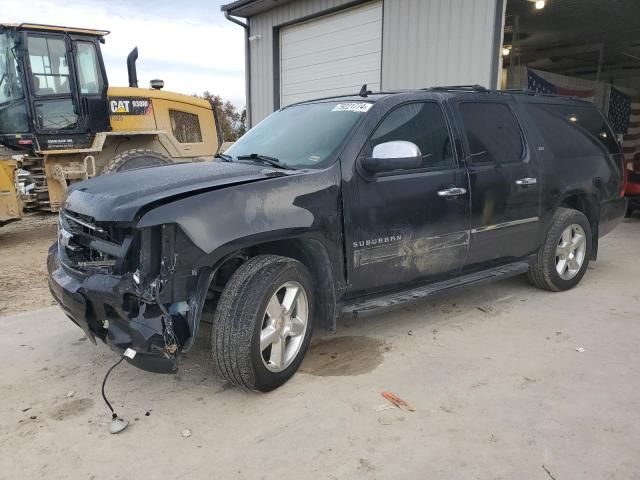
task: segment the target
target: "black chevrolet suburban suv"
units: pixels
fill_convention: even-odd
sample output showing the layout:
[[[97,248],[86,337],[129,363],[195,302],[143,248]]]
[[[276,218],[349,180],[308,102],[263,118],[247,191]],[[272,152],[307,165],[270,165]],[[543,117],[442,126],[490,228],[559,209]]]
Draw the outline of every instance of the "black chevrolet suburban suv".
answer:
[[[66,314],[95,342],[96,336],[140,368],[160,372],[176,371],[180,354],[191,349],[205,314],[212,314],[211,345],[215,368],[232,384],[261,391],[273,390],[292,376],[299,367],[315,327],[335,331],[337,317],[359,316],[443,292],[526,273],[535,286],[557,292],[576,286],[598,253],[598,239],[614,228],[625,214],[622,150],[604,117],[592,104],[570,98],[487,90],[480,87],[446,87],[430,89],[329,98],[293,104],[273,113],[212,162],[155,166],[102,176],[71,186],[59,216],[59,237],[48,253],[49,289]]]

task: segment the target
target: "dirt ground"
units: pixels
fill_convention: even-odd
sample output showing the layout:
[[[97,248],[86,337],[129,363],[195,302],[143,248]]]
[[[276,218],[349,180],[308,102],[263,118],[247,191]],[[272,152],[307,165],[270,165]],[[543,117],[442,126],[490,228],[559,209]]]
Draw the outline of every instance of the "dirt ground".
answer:
[[[441,297],[368,319],[340,321],[337,335],[318,335],[299,373],[283,387],[269,394],[244,393],[215,377],[208,357],[207,328],[175,376],[145,373],[125,363],[114,370],[106,390],[118,413],[131,420],[129,428],[117,436],[108,434],[110,415],[100,396],[101,379],[118,357],[103,345],[93,346],[56,307],[0,317],[0,349],[3,368],[0,378],[0,479],[165,479],[169,477],[239,479],[516,479],[521,480],[640,479],[640,296],[638,283],[640,219],[629,219],[601,242],[600,257],[577,288],[559,294],[534,289],[521,277]],[[392,407],[380,396],[382,391],[391,391],[414,406],[413,412]],[[44,248],[49,241],[32,239],[31,249]],[[4,232],[0,233],[3,262],[7,242]],[[43,305],[34,292],[31,305]]]
[[[46,257],[49,246],[55,241],[57,232],[57,216],[53,214],[32,214],[19,221],[0,227],[0,315],[15,313],[51,306],[54,302],[49,293],[46,278]]]

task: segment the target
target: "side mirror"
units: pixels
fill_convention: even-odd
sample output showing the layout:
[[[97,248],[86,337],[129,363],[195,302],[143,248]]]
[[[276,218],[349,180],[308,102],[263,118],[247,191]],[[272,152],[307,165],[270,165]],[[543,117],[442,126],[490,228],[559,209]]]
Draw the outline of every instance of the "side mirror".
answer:
[[[422,167],[422,155],[418,146],[411,142],[407,141],[391,141],[376,145],[373,150],[372,157],[365,157],[360,159],[363,169],[369,173],[374,174],[399,170],[417,169]]]

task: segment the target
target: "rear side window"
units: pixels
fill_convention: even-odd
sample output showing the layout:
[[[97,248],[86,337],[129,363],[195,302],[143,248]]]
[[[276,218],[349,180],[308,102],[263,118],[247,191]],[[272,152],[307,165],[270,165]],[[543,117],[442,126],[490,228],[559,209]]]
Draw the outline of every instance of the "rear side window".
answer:
[[[524,144],[520,128],[512,111],[506,104],[487,102],[465,102],[458,105],[473,164],[492,164],[521,162],[524,154]]]
[[[169,115],[173,134],[179,143],[202,143],[202,138],[198,115],[186,112],[175,110],[169,110]]]
[[[376,129],[371,138],[370,145],[372,149],[379,144],[391,141],[402,140],[411,142],[417,145],[423,155],[423,168],[443,168],[453,166],[454,160],[451,142],[446,121],[441,106],[436,103],[411,103],[396,108],[390,112]]]
[[[526,107],[553,154],[559,157],[575,157],[591,155],[601,155],[605,153],[620,153],[619,147],[613,134],[607,125],[602,115],[597,111],[595,107],[587,106],[559,105],[549,104],[528,104]]]

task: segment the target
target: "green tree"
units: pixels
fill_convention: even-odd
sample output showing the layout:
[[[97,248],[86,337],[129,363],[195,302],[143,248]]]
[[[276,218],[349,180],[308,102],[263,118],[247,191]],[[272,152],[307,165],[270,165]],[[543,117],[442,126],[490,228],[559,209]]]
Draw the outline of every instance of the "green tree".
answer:
[[[238,139],[239,138],[246,133],[247,129],[246,120],[246,109],[247,108],[243,109],[240,115],[240,120],[239,125],[236,131],[237,135]]]
[[[223,137],[223,141],[228,142],[234,142],[246,132],[246,109],[239,113],[234,105],[230,101],[225,101],[218,95],[212,95],[209,91],[205,91],[202,95],[194,95],[210,101],[218,115],[219,122]]]

